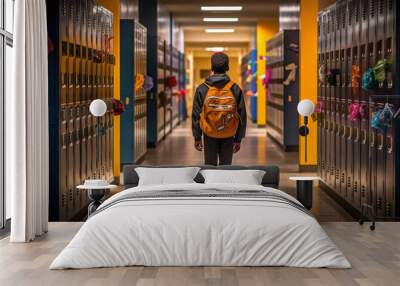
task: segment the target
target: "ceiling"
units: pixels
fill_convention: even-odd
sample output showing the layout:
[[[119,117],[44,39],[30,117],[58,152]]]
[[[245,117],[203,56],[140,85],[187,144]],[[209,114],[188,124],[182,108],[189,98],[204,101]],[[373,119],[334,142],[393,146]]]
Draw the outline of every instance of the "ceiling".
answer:
[[[279,5],[297,3],[297,0],[219,0],[160,0],[160,3],[166,7],[168,11],[173,13],[175,21],[184,27],[196,26],[205,27],[203,20],[203,17],[239,17],[239,23],[228,23],[232,26],[254,26],[258,20],[268,18],[278,17],[279,13]],[[236,5],[243,6],[243,10],[236,12],[205,12],[200,10],[200,6],[234,6]],[[224,26],[227,24],[221,23],[217,23],[209,26]]]
[[[168,11],[172,13],[176,23],[183,28],[185,43],[185,47],[194,50],[204,50],[204,47],[217,46],[222,46],[234,50],[247,50],[255,40],[256,25],[258,21],[263,19],[274,18],[278,19],[279,13],[279,6],[283,4],[293,4],[298,2],[298,0],[159,0],[161,5],[163,5]],[[236,5],[243,6],[242,11],[232,12],[211,12],[201,11],[201,6],[234,6]],[[203,17],[238,17],[239,21],[235,23],[207,23],[203,22]],[[205,33],[206,28],[235,28],[235,33]]]

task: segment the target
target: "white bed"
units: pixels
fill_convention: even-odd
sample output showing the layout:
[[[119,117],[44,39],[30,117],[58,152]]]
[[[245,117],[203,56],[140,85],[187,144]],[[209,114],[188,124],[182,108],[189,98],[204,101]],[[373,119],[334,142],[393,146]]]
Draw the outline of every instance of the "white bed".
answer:
[[[193,183],[158,186],[147,186],[131,188],[115,195],[103,203],[96,214],[89,218],[73,239],[51,264],[50,269],[108,267],[136,265],[155,266],[277,266],[350,268],[351,265],[314,218],[298,206],[299,202],[292,197],[276,189],[260,186],[232,184],[203,184]],[[145,192],[153,193],[175,191],[183,193],[168,197],[135,197],[139,195],[147,196]],[[234,194],[221,197],[217,195],[189,196],[194,192],[205,193],[225,192]],[[252,197],[252,191],[262,191],[261,197]]]

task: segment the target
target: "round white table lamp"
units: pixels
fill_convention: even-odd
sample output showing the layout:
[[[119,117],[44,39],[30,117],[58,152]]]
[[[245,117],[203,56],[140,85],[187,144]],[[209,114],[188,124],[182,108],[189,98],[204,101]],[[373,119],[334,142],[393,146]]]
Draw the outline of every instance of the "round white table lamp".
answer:
[[[102,123],[101,122],[100,117],[104,116],[107,111],[107,105],[103,100],[99,99],[95,99],[90,103],[89,110],[91,114],[95,117],[96,117],[96,152],[96,165],[97,165],[100,159],[101,149],[100,151],[101,146],[99,141],[101,136],[105,135],[105,129]],[[101,176],[101,172],[99,168],[99,174],[95,177],[100,178]]]
[[[313,114],[314,110],[314,104],[311,100],[307,99],[306,99],[299,101],[297,108],[298,113],[302,116],[307,117]]]

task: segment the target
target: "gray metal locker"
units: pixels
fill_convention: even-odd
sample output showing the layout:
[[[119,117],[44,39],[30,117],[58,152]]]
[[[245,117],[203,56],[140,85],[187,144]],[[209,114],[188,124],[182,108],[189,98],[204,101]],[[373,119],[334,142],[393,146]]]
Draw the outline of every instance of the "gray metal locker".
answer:
[[[141,89],[135,93],[135,161],[137,162],[143,158],[147,151],[147,98],[145,89]],[[134,22],[134,73],[146,75],[147,73],[147,31],[145,27],[138,22]]]

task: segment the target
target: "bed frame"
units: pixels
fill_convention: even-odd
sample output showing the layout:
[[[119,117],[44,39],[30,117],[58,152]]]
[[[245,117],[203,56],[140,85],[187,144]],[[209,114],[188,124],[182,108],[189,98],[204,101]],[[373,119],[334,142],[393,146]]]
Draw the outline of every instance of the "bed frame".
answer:
[[[279,188],[280,170],[278,166],[268,165],[270,166],[254,165],[250,166],[232,165],[217,166],[203,165],[198,165],[202,170],[207,169],[232,170],[246,170],[253,169],[267,171],[262,180],[262,185],[266,187]],[[166,168],[187,167],[194,167],[192,166],[179,166],[169,165],[161,166],[139,165],[125,165],[123,168],[123,184],[125,189],[137,186],[139,181],[139,177],[135,170],[136,167]],[[204,179],[202,175],[198,173],[194,180],[198,183],[204,183]]]

